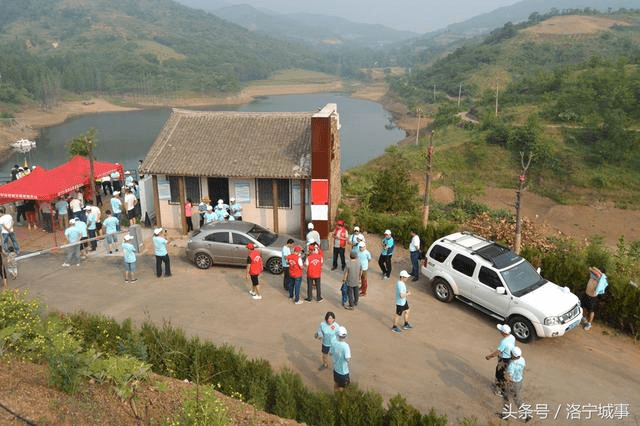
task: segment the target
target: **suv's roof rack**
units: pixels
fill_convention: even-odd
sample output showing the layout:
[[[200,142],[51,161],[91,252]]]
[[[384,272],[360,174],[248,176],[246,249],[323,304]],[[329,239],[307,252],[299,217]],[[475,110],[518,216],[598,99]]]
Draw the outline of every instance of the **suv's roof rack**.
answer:
[[[496,268],[501,269],[515,263],[519,260],[520,256],[519,256],[508,248],[497,243],[494,242],[490,244],[472,252],[472,254],[476,254],[492,263]]]
[[[464,231],[459,233],[457,238],[444,238],[444,240],[462,247],[473,255],[477,255],[490,262],[496,268],[501,269],[514,264],[520,260],[520,256],[513,252],[509,248],[467,231]]]

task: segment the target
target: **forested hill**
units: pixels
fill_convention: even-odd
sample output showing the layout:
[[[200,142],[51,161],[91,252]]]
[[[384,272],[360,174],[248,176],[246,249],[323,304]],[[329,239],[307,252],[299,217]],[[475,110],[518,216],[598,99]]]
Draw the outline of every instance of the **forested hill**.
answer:
[[[191,9],[169,0],[0,0],[0,102],[18,102],[26,96],[46,101],[61,91],[115,93],[141,92],[148,94],[184,92],[207,95],[218,92],[236,90],[243,81],[266,78],[275,70],[291,68],[322,69],[322,62],[314,52],[296,45],[254,34],[241,27],[199,10]]]
[[[426,111],[435,119],[432,128],[456,128],[455,123],[470,132],[459,137],[502,147],[511,152],[520,166],[520,152],[533,154],[534,160],[530,173],[536,178],[529,181],[536,191],[564,202],[586,196],[613,199],[621,205],[637,207],[640,191],[640,56],[640,10],[607,13],[586,12],[581,14],[549,16],[532,15],[528,22],[516,25],[509,23],[495,30],[482,40],[460,48],[430,65],[414,66],[410,73],[399,77],[389,77],[392,89],[407,102],[411,109]],[[478,123],[457,123],[457,112],[465,112]],[[472,170],[491,170],[494,164],[473,165]]]

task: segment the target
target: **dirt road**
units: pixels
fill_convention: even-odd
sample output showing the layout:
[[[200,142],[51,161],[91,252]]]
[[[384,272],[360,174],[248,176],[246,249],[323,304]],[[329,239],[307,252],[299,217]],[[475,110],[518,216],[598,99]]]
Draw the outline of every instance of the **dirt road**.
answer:
[[[299,373],[309,387],[330,391],[332,387],[331,372],[318,372],[321,347],[312,335],[327,310],[334,311],[340,324],[348,328],[353,357],[352,378],[362,388],[376,390],[387,399],[399,392],[424,413],[432,407],[452,420],[475,416],[479,425],[502,424],[495,414],[502,402],[490,390],[495,362],[483,358],[495,348],[499,339],[495,321],[459,303],[445,304],[436,301],[428,290],[424,279],[410,285],[411,321],[416,328],[397,335],[390,331],[394,302],[394,280],[381,281],[376,263],[372,263],[369,294],[353,312],[340,307],[339,272],[325,268],[323,280],[324,303],[292,304],[284,293],[281,276],[264,275],[264,300],[253,301],[247,292],[249,287],[242,268],[218,267],[208,270],[198,270],[181,255],[184,239],[172,250],[173,277],[157,279],[153,274],[154,258],[149,255],[139,256],[140,279],[136,285],[125,285],[121,277],[121,258],[107,257],[102,247],[79,267],[62,268],[62,254],[49,254],[21,261],[19,279],[10,283],[12,288],[30,289],[31,295],[41,298],[52,308],[67,312],[82,310],[108,315],[120,320],[131,318],[138,323],[148,318],[158,324],[165,321],[218,344],[231,344],[253,357],[267,358],[275,368],[288,367]],[[617,336],[596,324],[591,331],[576,329],[563,338],[540,340],[522,347],[527,366],[523,397],[534,409],[534,424],[576,424],[568,416],[571,406],[576,417],[586,424],[640,425],[640,345],[628,337]],[[603,420],[596,409],[607,404],[622,410],[619,419]],[[400,249],[394,258],[394,276],[409,265],[407,252]],[[369,236],[370,247],[375,247],[376,236]]]

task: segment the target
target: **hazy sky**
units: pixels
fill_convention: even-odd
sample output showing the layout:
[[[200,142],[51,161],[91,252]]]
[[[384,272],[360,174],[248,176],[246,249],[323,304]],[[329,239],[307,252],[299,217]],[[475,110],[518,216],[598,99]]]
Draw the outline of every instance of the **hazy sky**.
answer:
[[[248,4],[255,7],[269,9],[280,13],[293,12],[304,12],[343,17],[355,22],[375,24],[381,24],[399,30],[408,30],[420,33],[424,33],[445,27],[450,24],[462,21],[498,8],[516,3],[521,0],[330,0],[320,1],[298,0],[225,0],[234,4]]]

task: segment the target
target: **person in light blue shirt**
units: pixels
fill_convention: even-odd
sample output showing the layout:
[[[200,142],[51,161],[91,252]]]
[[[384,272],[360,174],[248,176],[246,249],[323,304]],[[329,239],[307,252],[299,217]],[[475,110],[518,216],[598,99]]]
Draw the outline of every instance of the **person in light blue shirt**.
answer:
[[[511,352],[515,345],[515,338],[511,333],[511,329],[509,325],[505,324],[498,324],[497,327],[502,336],[502,337],[495,351],[485,357],[486,361],[494,357],[498,357],[498,361],[495,372],[495,378],[494,393],[500,396],[504,396],[506,391],[505,384],[505,373],[507,366],[511,359]]]
[[[117,190],[113,192],[113,194],[111,200],[110,199],[111,210],[113,214],[118,220],[117,231],[121,230],[120,229],[120,225],[122,209],[122,202],[119,197],[121,191]]]
[[[119,223],[118,219],[114,216],[110,210],[106,210],[105,213],[107,216],[103,221],[103,227],[105,230],[105,239],[107,246],[108,253],[112,254],[115,243],[117,243],[117,227]],[[117,246],[114,251],[118,251]]]
[[[66,229],[68,222],[68,212],[69,204],[64,198],[60,198],[54,205],[58,216],[58,223],[61,229]]]
[[[130,171],[125,171],[124,174],[125,174],[125,178],[124,182],[125,186],[129,186],[133,184],[133,178]]]
[[[95,251],[97,247],[97,240],[95,240],[97,233],[97,219],[95,214],[91,206],[86,206],[85,209],[86,213],[87,225],[87,229],[90,240],[90,244],[91,248],[90,251]]]
[[[331,348],[336,341],[338,332],[340,325],[335,320],[335,314],[330,311],[325,314],[325,320],[321,322],[318,329],[315,334],[316,338],[322,341],[321,347],[322,363],[320,370],[323,370],[329,367],[329,353]]]
[[[360,296],[366,296],[368,285],[368,266],[369,262],[372,258],[371,253],[367,250],[365,241],[361,241],[358,245],[358,250],[357,254],[361,265],[361,277]]]
[[[224,221],[225,220],[229,217],[229,213],[228,211],[229,207],[228,205],[224,203],[222,199],[219,199],[216,206],[215,207],[214,212],[216,216],[216,220],[220,221]]]
[[[242,207],[240,203],[236,203],[234,197],[230,198],[230,204],[229,208],[230,212],[230,220],[233,216],[233,220],[237,220],[242,221]]]
[[[124,275],[125,283],[133,283],[137,281],[135,277],[136,267],[136,257],[135,252],[136,250],[134,246],[131,242],[134,237],[130,235],[124,235],[124,241],[122,246],[124,257]]]
[[[66,238],[69,245],[66,251],[66,257],[65,262],[61,265],[64,267],[68,267],[72,265],[80,266],[80,248],[81,230],[75,226],[76,219],[69,219],[69,226],[64,233]]]
[[[164,262],[165,268],[165,277],[171,277],[170,261],[167,249],[168,240],[163,236],[162,237],[163,232],[166,237],[166,230],[163,230],[163,228],[155,228],[154,231],[154,236],[152,239],[154,245],[154,249],[156,260],[156,273],[157,277],[162,277],[162,265]]]
[[[347,329],[342,326],[338,328],[337,336],[337,340],[331,347],[330,351],[333,360],[334,386],[334,391],[342,391],[350,384],[349,367],[351,359],[351,353],[349,344],[345,341],[347,337]]]
[[[290,238],[282,248],[281,251],[281,256],[283,271],[283,286],[286,291],[289,291],[290,286],[292,281],[289,272],[289,264],[287,258],[291,253],[292,248],[294,244],[294,240]]]
[[[515,404],[515,407],[511,407],[507,410],[508,413],[519,412],[523,404],[521,393],[524,375],[524,371],[526,364],[525,360],[522,356],[522,350],[518,347],[514,346],[511,352],[511,359],[505,373],[507,384],[507,392],[505,395],[505,403],[510,401]],[[525,423],[531,420],[531,415],[527,413],[524,418]]]
[[[408,330],[414,327],[408,322],[410,310],[409,305],[406,298],[412,294],[407,291],[406,285],[407,279],[411,276],[406,270],[402,270],[399,275],[399,279],[396,283],[396,314],[393,322],[392,331],[399,334],[403,329]],[[401,322],[403,325],[401,330],[400,326]]]
[[[213,207],[209,205],[207,208],[206,212],[203,216],[204,220],[203,224],[205,225],[211,223],[212,223],[217,220],[217,215],[213,211]]]
[[[81,259],[86,259],[87,249],[88,245],[86,241],[88,238],[88,234],[87,225],[84,221],[80,219],[76,219],[75,223],[75,227],[79,229],[81,233],[81,240],[80,247],[81,255]]]

